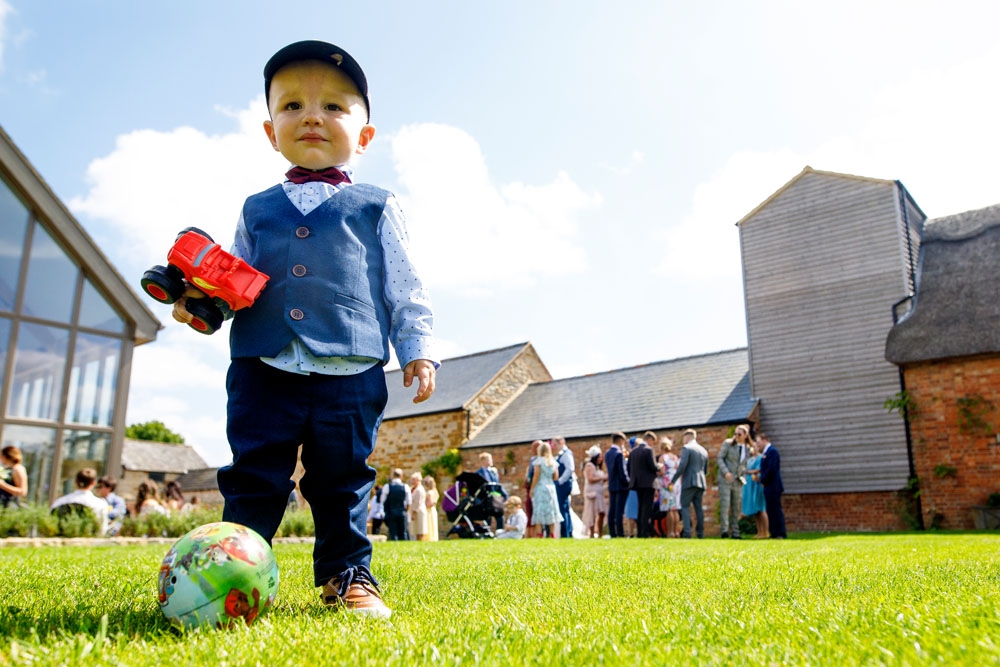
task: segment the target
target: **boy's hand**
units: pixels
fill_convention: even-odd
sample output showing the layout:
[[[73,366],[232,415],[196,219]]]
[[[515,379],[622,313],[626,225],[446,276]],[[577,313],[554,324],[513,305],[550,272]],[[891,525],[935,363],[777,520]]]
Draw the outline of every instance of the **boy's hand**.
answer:
[[[188,284],[185,289],[183,296],[173,304],[173,318],[177,321],[189,325],[193,318],[186,308],[186,302],[188,298],[203,298],[208,295]]]
[[[404,369],[403,376],[403,381],[404,387],[410,387],[415,376],[419,383],[416,395],[413,400],[414,403],[420,403],[430,398],[435,389],[435,384],[436,370],[433,362],[425,359],[419,359],[409,362]]]

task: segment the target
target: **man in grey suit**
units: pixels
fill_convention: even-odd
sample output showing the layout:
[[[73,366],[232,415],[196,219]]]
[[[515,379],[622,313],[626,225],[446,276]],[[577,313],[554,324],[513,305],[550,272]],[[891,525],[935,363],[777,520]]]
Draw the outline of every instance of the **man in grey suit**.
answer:
[[[704,538],[704,523],[703,496],[707,485],[706,481],[708,469],[708,453],[696,440],[696,430],[688,429],[683,434],[683,445],[677,470],[671,480],[668,490],[672,490],[673,485],[680,478],[682,482],[681,499],[682,531],[681,538],[691,538],[691,521],[690,506],[694,503],[697,522],[697,538]]]
[[[740,539],[739,515],[740,515],[746,458],[750,448],[749,425],[740,423],[735,429],[733,438],[724,441],[719,451],[717,459],[718,467],[718,482],[720,507],[721,537],[726,538]]]

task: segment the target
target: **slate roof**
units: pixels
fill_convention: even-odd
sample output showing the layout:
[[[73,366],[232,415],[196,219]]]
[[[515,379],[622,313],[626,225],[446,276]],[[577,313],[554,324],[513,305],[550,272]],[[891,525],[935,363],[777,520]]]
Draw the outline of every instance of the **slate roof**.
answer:
[[[923,232],[917,277],[916,292],[909,312],[891,329],[886,342],[886,359],[896,364],[1000,352],[1000,204],[927,221]]]
[[[191,446],[130,439],[125,439],[121,459],[123,469],[129,471],[148,472],[185,473],[192,470],[204,469],[209,466]]]
[[[479,392],[520,353],[530,347],[530,343],[520,343],[507,347],[443,360],[437,374],[436,390],[430,399],[417,405],[412,402],[416,389],[415,384],[408,388],[402,386],[402,370],[387,371],[388,400],[384,420],[463,409],[470,400]]]
[[[218,468],[202,468],[204,469],[191,470],[175,479],[181,486],[182,492],[187,493],[197,491],[210,491],[219,489],[217,478]]]
[[[521,443],[559,435],[570,438],[610,434],[615,431],[631,432],[736,422],[747,419],[757,402],[750,394],[748,353],[746,348],[654,363],[596,374],[532,384],[479,433],[462,447],[469,448]]]

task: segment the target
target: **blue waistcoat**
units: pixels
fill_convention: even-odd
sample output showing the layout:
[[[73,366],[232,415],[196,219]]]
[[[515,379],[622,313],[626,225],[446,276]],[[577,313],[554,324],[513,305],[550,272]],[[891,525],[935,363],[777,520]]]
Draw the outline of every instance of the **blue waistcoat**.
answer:
[[[388,361],[390,312],[384,297],[384,259],[379,234],[379,223],[389,192],[364,184],[345,187],[304,217],[290,201],[280,184],[247,199],[242,214],[252,245],[252,256],[244,259],[271,278],[254,305],[235,312],[230,337],[232,357],[274,357],[297,336],[314,356],[359,356]]]

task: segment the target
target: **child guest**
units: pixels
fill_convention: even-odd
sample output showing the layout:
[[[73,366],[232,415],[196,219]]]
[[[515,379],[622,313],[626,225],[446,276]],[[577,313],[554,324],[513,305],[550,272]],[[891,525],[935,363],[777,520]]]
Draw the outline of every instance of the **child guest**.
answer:
[[[408,238],[402,213],[391,193],[368,184],[352,184],[350,160],[363,154],[374,136],[366,78],[359,64],[341,47],[318,41],[303,41],[281,48],[264,66],[264,89],[270,117],[263,126],[271,145],[294,165],[282,183],[246,199],[237,227],[232,253],[271,277],[254,306],[234,312],[231,333],[231,363],[227,379],[227,430],[234,461],[217,473],[225,500],[224,519],[250,526],[269,541],[278,529],[290,491],[299,443],[305,474],[299,485],[315,520],[314,581],[327,605],[377,617],[391,616],[370,568],[372,548],[366,533],[367,504],[376,473],[367,465],[388,396],[382,366],[389,361],[391,341],[403,371],[403,386],[418,382],[414,402],[426,401],[434,392],[437,363],[431,353],[432,315],[429,298],[408,257]],[[174,318],[185,323],[191,319],[182,299],[175,304]],[[201,296],[190,287],[185,296]]]

